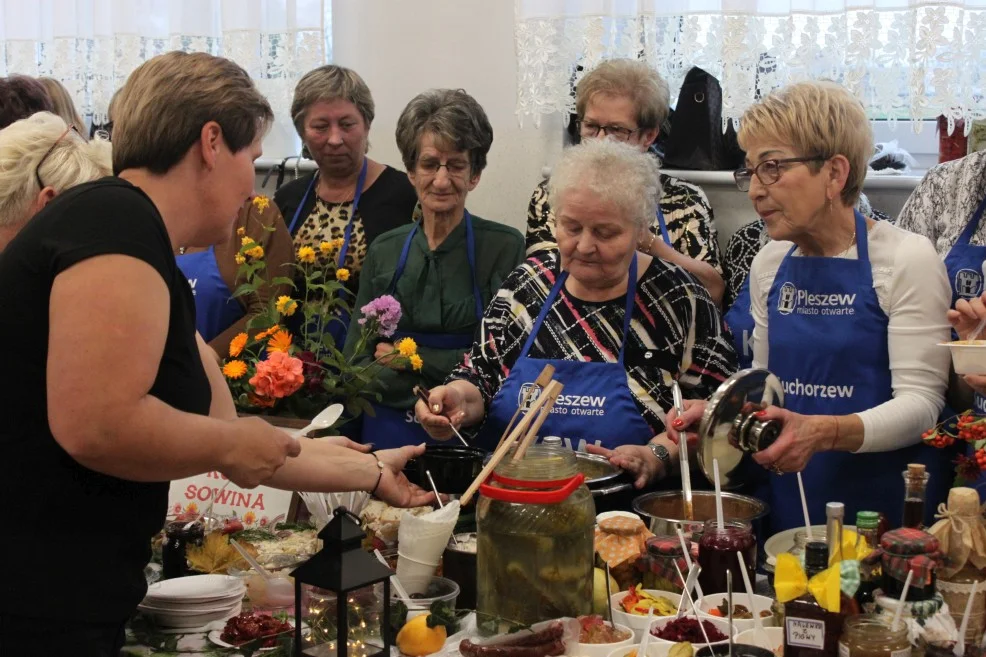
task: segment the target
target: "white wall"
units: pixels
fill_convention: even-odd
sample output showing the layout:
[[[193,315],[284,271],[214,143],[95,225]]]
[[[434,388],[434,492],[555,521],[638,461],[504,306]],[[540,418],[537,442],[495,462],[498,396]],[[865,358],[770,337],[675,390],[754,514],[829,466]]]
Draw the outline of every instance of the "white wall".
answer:
[[[333,61],[358,71],[370,85],[376,104],[376,116],[370,135],[372,158],[403,169],[393,135],[397,118],[408,101],[419,92],[434,87],[462,87],[482,103],[494,128],[494,142],[482,181],[468,201],[469,209],[480,216],[505,223],[524,231],[528,199],[544,168],[553,164],[562,150],[562,116],[542,117],[539,129],[526,117],[522,129],[515,114],[516,70],[513,34],[513,2],[506,0],[333,0]],[[728,175],[686,174],[704,187],[712,202],[721,244],[739,227],[755,218],[745,194],[737,191]],[[916,180],[881,182],[880,189],[867,188],[875,207],[895,216]],[[916,141],[905,123],[892,135],[878,131],[877,142],[900,136],[912,150],[936,141],[928,130]],[[263,191],[273,192],[273,181]],[[264,174],[258,174],[258,190]]]

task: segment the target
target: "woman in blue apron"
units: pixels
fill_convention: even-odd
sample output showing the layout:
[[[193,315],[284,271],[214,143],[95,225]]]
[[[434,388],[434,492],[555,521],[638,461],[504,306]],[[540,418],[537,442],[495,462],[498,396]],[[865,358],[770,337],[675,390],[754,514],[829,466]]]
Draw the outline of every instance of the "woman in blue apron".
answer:
[[[671,381],[678,378],[687,397],[707,397],[735,368],[735,355],[722,327],[721,313],[704,286],[678,266],[636,251],[641,241],[646,241],[656,208],[658,170],[654,161],[638,150],[606,140],[592,140],[566,150],[551,179],[550,193],[558,213],[558,250],[533,255],[509,276],[486,311],[481,333],[469,355],[444,386],[431,390],[431,409],[421,401],[416,413],[432,437],[450,436],[449,423],[480,429],[475,443],[488,450],[495,447],[518,406],[529,408],[540,392],[533,384],[546,365],[554,366],[554,378],[565,386],[540,430],[539,437],[555,436],[573,449],[602,453],[634,474],[639,488],[668,475],[678,450],[662,433],[665,413],[672,403]]]
[[[772,240],[758,254],[748,280],[754,320],[754,367],[765,366],[783,382],[784,408],[767,408],[761,416],[783,424],[778,442],[753,458],[772,473],[758,494],[771,505],[768,531],[772,533],[804,524],[796,477],[786,473],[801,471],[812,523],[824,523],[826,502],[844,502],[849,519],[859,510],[880,511],[896,524],[902,519],[904,488],[902,474],[908,463],[925,463],[931,476],[925,520],[929,519],[951,485],[950,464],[941,451],[921,444],[920,435],[934,423],[943,406],[949,356],[936,344],[947,339],[947,325],[937,320],[949,301],[945,270],[929,243],[887,223],[868,220],[853,207],[864,179],[873,137],[861,105],[849,92],[833,83],[809,82],[788,86],[749,109],[741,123],[740,140],[747,153],[747,167],[736,172],[738,187],[748,193]],[[691,426],[703,412],[702,404],[693,404],[682,418],[671,421],[674,429]]]
[[[263,247],[268,279],[278,276],[290,276],[293,257],[291,240],[278,208],[265,197],[258,196],[243,206],[233,227],[230,238],[221,244],[203,249],[180,249],[175,261],[188,280],[193,293],[196,310],[196,330],[222,358],[227,355],[229,342],[239,333],[245,331],[249,317],[265,308],[269,299],[293,293],[288,285],[266,286],[254,294],[233,298],[231,293],[242,281],[237,281],[238,267],[235,259],[240,250],[243,237],[248,237]]]
[[[375,240],[367,256],[345,352],[350,355],[360,342],[362,308],[380,295],[390,294],[400,302],[403,315],[395,333],[366,346],[362,357],[365,362],[388,355],[402,338],[414,339],[421,362],[418,370],[405,359],[385,360],[387,366],[373,375],[381,398],[363,418],[362,440],[380,449],[424,442],[430,439],[414,418],[415,384],[428,388],[441,384],[471,347],[485,307],[507,275],[523,258],[523,237],[515,229],[471,215],[464,207],[468,194],[479,182],[492,141],[492,128],[481,106],[465,92],[453,90],[433,90],[414,97],[398,119],[397,140],[405,164],[420,201],[420,221],[388,232]]]

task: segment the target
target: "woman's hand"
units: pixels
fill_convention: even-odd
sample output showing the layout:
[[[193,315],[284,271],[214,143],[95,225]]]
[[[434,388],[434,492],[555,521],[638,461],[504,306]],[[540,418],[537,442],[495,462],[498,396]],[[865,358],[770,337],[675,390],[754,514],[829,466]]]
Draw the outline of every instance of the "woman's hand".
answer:
[[[620,468],[629,473],[634,479],[634,488],[641,489],[666,477],[667,473],[662,462],[647,446],[639,445],[622,445],[612,450],[594,445],[586,445],[586,452],[606,457],[613,466]]]
[[[424,429],[431,437],[437,440],[447,440],[454,436],[451,426],[458,428],[462,425],[466,417],[466,401],[464,393],[455,386],[449,385],[440,385],[431,389],[427,406],[421,399],[415,405],[416,416]]]
[[[666,418],[666,430],[669,440],[676,445],[680,445],[682,434],[686,435],[688,445],[694,446],[697,441],[697,435],[694,431],[698,427],[708,402],[704,400],[687,399],[683,401],[684,413],[679,417],[675,409],[671,408],[668,412]],[[685,431],[690,428],[693,431]]]
[[[237,485],[243,488],[252,488],[270,479],[285,463],[288,458],[299,456],[301,449],[299,442],[280,429],[274,427],[260,418],[253,417],[234,420],[238,433],[235,448],[227,453],[219,470]]]
[[[384,466],[382,477],[374,495],[378,498],[392,506],[403,508],[426,505],[430,504],[436,500],[434,493],[425,490],[411,483],[404,474],[403,470],[408,460],[423,455],[425,451],[425,444],[414,446],[405,446],[397,449],[383,450],[376,452],[376,456]]]
[[[382,365],[395,370],[403,370],[406,369],[399,359],[395,360],[395,348],[392,343],[384,342],[379,342],[376,346],[374,355],[374,359]]]
[[[834,427],[837,431],[838,421],[836,417],[827,415],[815,416],[803,415],[774,406],[769,406],[755,415],[757,419],[763,421],[775,421],[781,424],[781,432],[774,444],[767,449],[753,455],[753,459],[762,466],[778,474],[797,472],[801,472],[815,453],[832,449],[836,434],[832,432]]]
[[[955,308],[947,312],[947,319],[961,340],[982,339],[982,334],[972,335],[975,329],[986,315],[986,293],[982,297],[970,299],[960,299],[956,301]]]

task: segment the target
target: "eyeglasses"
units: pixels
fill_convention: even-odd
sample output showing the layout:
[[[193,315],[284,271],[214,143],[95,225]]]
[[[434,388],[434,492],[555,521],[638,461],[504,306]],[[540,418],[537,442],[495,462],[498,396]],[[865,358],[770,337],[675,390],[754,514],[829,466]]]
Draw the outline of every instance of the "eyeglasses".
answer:
[[[618,126],[607,126],[598,124],[594,122],[578,119],[576,122],[576,127],[582,137],[596,137],[601,131],[605,136],[609,136],[618,141],[625,142],[629,140],[633,135],[641,130],[640,128],[635,129],[631,129]]]
[[[419,160],[416,166],[417,171],[429,175],[436,175],[441,168],[445,167],[448,175],[451,177],[463,177],[469,170],[469,162],[464,160],[449,160],[444,163],[437,159],[433,158],[424,158]]]
[[[756,175],[760,182],[766,186],[777,183],[786,167],[781,165],[812,162],[823,162],[829,159],[828,157],[818,156],[766,160],[751,168],[740,168],[733,172],[735,183],[740,191],[749,191],[753,175]]]
[[[61,141],[70,131],[74,131],[79,136],[78,130],[73,124],[66,128],[66,129],[55,141],[38,162],[35,172],[36,179],[38,183],[39,189],[43,190],[45,186],[40,177],[40,168],[48,157],[54,150]]]

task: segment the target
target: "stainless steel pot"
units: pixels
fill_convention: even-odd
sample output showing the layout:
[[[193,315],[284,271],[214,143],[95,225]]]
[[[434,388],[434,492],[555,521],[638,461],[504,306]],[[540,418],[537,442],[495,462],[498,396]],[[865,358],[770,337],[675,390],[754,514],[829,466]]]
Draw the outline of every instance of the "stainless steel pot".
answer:
[[[613,494],[632,488],[633,482],[627,480],[622,469],[611,464],[605,457],[584,452],[576,452],[578,470],[586,477],[586,483],[595,498]]]
[[[693,491],[694,520],[684,520],[684,505],[681,491],[676,490],[649,493],[635,498],[632,505],[635,512],[648,520],[650,531],[657,535],[674,535],[679,525],[685,533],[702,533],[705,521],[716,517],[715,504],[715,493],[711,491]],[[725,520],[743,520],[752,523],[757,522],[769,513],[769,505],[759,499],[734,493],[723,492],[723,511]]]

